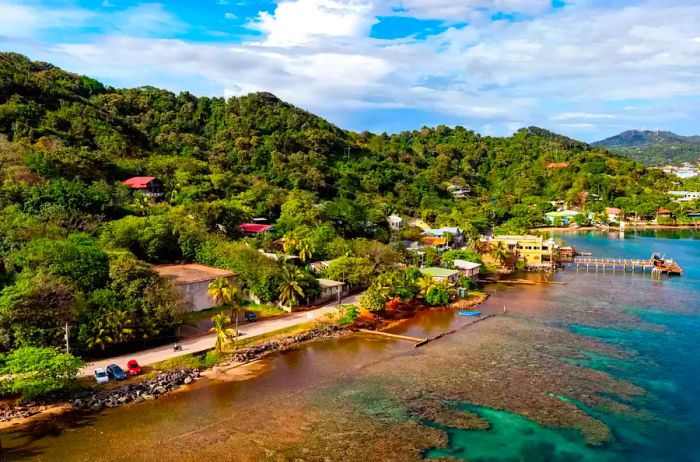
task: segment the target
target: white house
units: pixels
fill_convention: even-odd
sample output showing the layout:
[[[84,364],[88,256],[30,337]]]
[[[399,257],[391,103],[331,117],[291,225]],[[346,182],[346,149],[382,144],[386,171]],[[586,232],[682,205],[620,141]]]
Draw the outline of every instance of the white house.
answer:
[[[387,219],[389,226],[392,231],[400,231],[404,226],[404,219],[397,215],[393,214],[387,218]]]
[[[677,202],[683,202],[695,200],[700,198],[700,191],[669,191],[667,194],[678,197],[674,200]]]
[[[608,218],[608,223],[616,223],[620,222],[620,220],[624,218],[621,209],[617,208],[610,208],[610,207],[605,209],[605,212]]]
[[[321,288],[321,293],[313,303],[320,303],[332,300],[341,300],[345,284],[343,282],[331,280],[329,279],[319,278],[318,281]]]
[[[453,263],[456,269],[464,275],[464,276],[469,277],[474,279],[477,278],[480,272],[481,264],[471,262],[464,260],[456,259]]]

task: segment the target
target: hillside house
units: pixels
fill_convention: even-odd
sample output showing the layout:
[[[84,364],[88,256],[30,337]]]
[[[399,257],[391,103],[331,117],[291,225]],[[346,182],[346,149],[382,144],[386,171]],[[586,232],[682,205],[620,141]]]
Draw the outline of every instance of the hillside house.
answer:
[[[310,269],[315,273],[319,273],[325,271],[330,265],[333,261],[334,260],[327,260],[325,261],[319,261],[311,262],[309,265]]]
[[[404,219],[398,215],[392,214],[387,219],[388,224],[391,231],[395,231],[396,232],[401,230],[404,226]]]
[[[700,191],[669,191],[668,194],[676,197],[674,200],[677,202],[684,202],[696,200],[700,199]]]
[[[214,307],[215,305],[208,293],[208,287],[210,283],[218,279],[223,278],[227,279],[229,283],[233,283],[234,273],[230,271],[197,264],[177,264],[173,265],[158,265],[154,266],[155,270],[163,277],[167,278],[173,281],[180,292],[187,307],[187,311],[199,311]]]
[[[481,268],[481,264],[475,263],[460,259],[456,259],[453,263],[456,269],[463,275],[470,278],[474,279],[478,278]]]
[[[239,229],[246,235],[251,236],[263,233],[270,231],[274,231],[274,227],[270,225],[253,223],[240,224]]]
[[[660,209],[657,209],[656,212],[657,218],[659,217],[663,217],[668,218],[672,217],[672,211],[667,209],[662,209],[664,208]]]
[[[449,269],[436,267],[421,268],[420,270],[423,275],[429,276],[436,282],[448,281],[450,283],[454,284],[459,280],[460,272],[456,270]]]
[[[576,216],[580,215],[580,212],[576,211],[568,210],[561,210],[563,211],[550,212],[546,213],[545,216],[548,222],[552,225],[558,224],[564,226],[571,224],[574,220]]]
[[[144,196],[156,200],[160,200],[164,195],[164,183],[155,177],[133,177],[121,182],[131,189],[140,193]]]
[[[617,223],[624,219],[624,216],[620,208],[606,208],[605,211],[609,223]]]
[[[319,278],[318,281],[321,288],[321,292],[317,298],[313,303],[322,303],[334,300],[340,301],[343,295],[345,284],[342,282],[323,278]]]
[[[429,236],[437,238],[444,238],[447,240],[446,244],[451,245],[455,247],[461,247],[464,243],[464,232],[460,228],[454,227],[442,227],[444,228],[431,229],[429,228],[425,231]],[[447,236],[451,236],[450,240]]]
[[[468,198],[470,193],[470,188],[465,186],[455,185],[457,184],[451,184],[448,189],[454,198],[458,200]]]

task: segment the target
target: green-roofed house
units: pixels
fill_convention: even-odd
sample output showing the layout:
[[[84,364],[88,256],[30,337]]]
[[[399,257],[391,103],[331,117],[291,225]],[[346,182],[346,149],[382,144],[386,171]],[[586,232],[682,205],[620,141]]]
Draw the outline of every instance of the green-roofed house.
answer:
[[[580,215],[580,212],[576,211],[566,210],[561,211],[551,212],[545,214],[546,217],[550,224],[554,224],[558,221],[563,225],[567,225],[571,223],[571,222],[575,216]]]
[[[427,276],[431,276],[434,281],[439,282],[446,280],[451,283],[456,283],[460,275],[459,271],[444,268],[436,267],[429,267],[420,269],[421,273]]]

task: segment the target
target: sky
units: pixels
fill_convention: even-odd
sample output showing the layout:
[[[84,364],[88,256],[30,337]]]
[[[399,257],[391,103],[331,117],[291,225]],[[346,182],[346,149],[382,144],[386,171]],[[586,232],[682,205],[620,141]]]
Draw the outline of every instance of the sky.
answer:
[[[595,141],[628,129],[664,129],[687,135],[700,133],[700,2],[696,0],[181,0],[154,3],[130,0],[0,0],[0,50],[21,52],[32,59],[50,62],[67,70],[92,76],[114,87],[154,86],[206,96],[235,96],[264,90],[348,129],[395,132],[442,124],[463,126],[486,135],[509,135],[519,128],[534,125],[587,141]]]

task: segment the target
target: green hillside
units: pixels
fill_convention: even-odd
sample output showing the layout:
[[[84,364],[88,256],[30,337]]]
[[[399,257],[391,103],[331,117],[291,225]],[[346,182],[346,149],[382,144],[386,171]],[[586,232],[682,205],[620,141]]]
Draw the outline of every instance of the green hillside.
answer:
[[[694,164],[700,160],[700,136],[684,136],[666,131],[645,131],[631,130],[595,143],[593,145],[607,148],[615,152],[628,157],[649,166],[678,165],[687,162]]]
[[[667,176],[621,156],[538,128],[526,128],[507,138],[485,137],[464,128],[439,126],[391,135],[349,132],[264,92],[231,99],[199,97],[152,88],[117,89],[16,54],[2,53],[0,63],[0,289],[0,350],[25,345],[62,345],[63,325],[70,323],[74,349],[94,355],[167,340],[178,322],[179,300],[170,287],[147,263],[200,262],[234,270],[245,289],[265,301],[276,301],[291,273],[309,298],[319,287],[302,267],[293,272],[256,251],[311,253],[311,259],[347,258],[359,278],[379,274],[398,263],[411,261],[387,230],[386,217],[391,212],[422,218],[435,225],[463,227],[472,237],[496,224],[514,229],[541,224],[550,200],[562,199],[594,213],[613,205],[645,215],[669,204]],[[157,177],[165,183],[164,201],[153,204],[120,183],[123,179],[144,175]],[[255,217],[265,217],[278,231],[265,237],[242,239],[238,225]],[[467,186],[471,192],[468,199],[453,199],[451,184]],[[553,161],[565,167],[548,168]],[[278,238],[287,237],[284,250]]]

